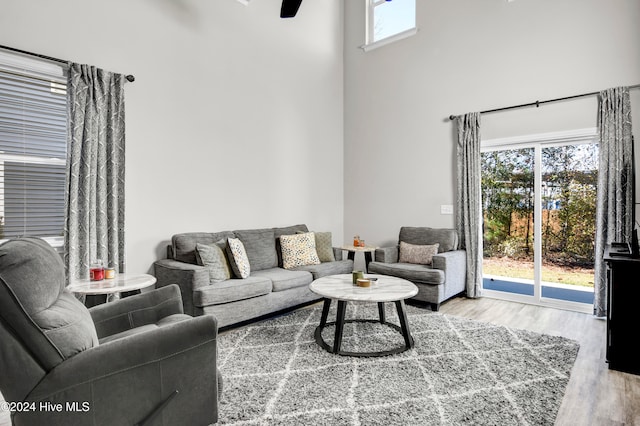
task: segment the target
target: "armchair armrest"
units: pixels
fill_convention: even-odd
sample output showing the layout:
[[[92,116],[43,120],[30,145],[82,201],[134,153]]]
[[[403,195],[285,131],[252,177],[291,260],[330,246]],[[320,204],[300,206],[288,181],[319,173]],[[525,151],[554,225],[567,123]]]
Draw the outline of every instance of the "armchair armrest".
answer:
[[[15,424],[48,424],[52,425],[73,424],[133,424],[140,421],[177,391],[178,392],[161,411],[164,424],[209,424],[217,421],[217,321],[213,316],[205,315],[113,341],[82,352],[66,360],[51,371],[27,397],[25,401],[39,403],[47,401],[67,408],[59,412],[38,411],[27,413],[16,413]],[[67,403],[79,403],[79,411],[69,410]]]
[[[385,263],[398,263],[399,248],[397,245],[392,247],[385,247],[379,248],[375,250],[375,261]]]
[[[183,313],[182,300],[179,287],[175,284],[119,300],[114,302],[102,304],[89,309],[92,318],[99,338],[111,335],[143,325],[156,323],[161,319],[170,315]]]
[[[466,290],[466,250],[455,250],[454,251],[444,252],[433,256],[432,267],[435,269],[443,270],[445,274],[446,285],[445,288],[445,297],[447,298],[457,294]]]
[[[185,313],[192,316],[196,315],[193,303],[193,291],[199,288],[210,284],[210,279],[208,270],[203,266],[183,262],[170,259],[164,259],[154,262],[154,274],[157,280],[156,287],[158,288],[172,284],[176,284],[179,286]]]

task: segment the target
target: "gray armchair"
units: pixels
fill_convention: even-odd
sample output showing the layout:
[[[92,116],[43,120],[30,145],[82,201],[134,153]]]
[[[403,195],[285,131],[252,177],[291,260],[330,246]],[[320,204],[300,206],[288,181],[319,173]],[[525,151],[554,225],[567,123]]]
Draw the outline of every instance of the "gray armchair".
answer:
[[[399,245],[377,249],[375,253],[375,260],[368,265],[368,273],[394,276],[406,279],[414,283],[420,291],[412,299],[429,303],[434,311],[438,310],[441,303],[450,298],[465,291],[466,271],[466,254],[464,250],[458,250],[458,236],[456,231],[452,229],[439,229],[424,227],[402,227],[399,234],[399,241],[415,245],[428,245],[439,244],[438,252],[434,257],[431,265],[408,263],[399,263]]]
[[[7,401],[19,403],[23,410],[12,413],[12,423],[16,425],[128,425],[132,424],[165,425],[185,424],[204,425],[216,422],[219,379],[217,364],[217,322],[211,315],[194,318],[183,314],[179,288],[174,285],[95,307],[89,310],[65,288],[64,266],[59,255],[44,241],[36,238],[22,238],[6,241],[0,247],[0,390]]]

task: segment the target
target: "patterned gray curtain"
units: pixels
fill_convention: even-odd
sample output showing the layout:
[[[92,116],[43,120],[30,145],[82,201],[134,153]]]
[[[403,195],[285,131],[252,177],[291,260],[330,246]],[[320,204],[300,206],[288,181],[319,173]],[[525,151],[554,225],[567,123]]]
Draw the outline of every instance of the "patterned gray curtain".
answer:
[[[88,277],[89,266],[92,260],[101,259],[105,264],[115,266],[120,273],[125,271],[124,232],[125,115],[124,110],[124,92],[125,76],[108,72],[88,65],[72,64],[69,73],[69,125],[67,169],[65,239],[65,261],[69,280]]]
[[[613,242],[630,242],[633,228],[633,183],[631,107],[628,87],[621,87],[602,91],[599,95],[598,125],[599,131],[599,175],[598,179],[595,257],[594,315],[605,317],[607,310],[606,268],[602,260],[605,246]]]
[[[474,298],[480,296],[481,282],[482,275],[481,270],[480,222],[481,214],[481,170],[480,147],[480,113],[475,112],[456,117],[458,132],[457,159],[457,200],[456,225],[460,240],[460,247],[466,250],[467,269],[466,288],[467,296]]]

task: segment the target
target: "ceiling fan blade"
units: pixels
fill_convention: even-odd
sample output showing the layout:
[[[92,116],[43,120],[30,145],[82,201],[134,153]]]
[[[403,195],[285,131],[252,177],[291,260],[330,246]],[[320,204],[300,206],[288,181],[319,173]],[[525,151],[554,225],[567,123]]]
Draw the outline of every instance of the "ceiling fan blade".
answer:
[[[283,0],[282,3],[280,17],[283,18],[290,18],[296,15],[301,4],[302,0]]]

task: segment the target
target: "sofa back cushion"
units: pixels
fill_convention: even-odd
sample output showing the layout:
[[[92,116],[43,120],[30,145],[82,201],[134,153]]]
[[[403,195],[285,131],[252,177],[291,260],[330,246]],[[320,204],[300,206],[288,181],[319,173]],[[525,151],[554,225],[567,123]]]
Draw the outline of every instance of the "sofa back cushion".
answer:
[[[197,243],[208,245],[214,244],[221,240],[226,241],[229,237],[234,238],[233,232],[227,231],[222,232],[212,233],[197,232],[176,234],[172,238],[172,245],[173,259],[183,262],[193,264],[197,264],[196,251],[196,247]]]
[[[243,243],[250,265],[251,270],[255,271],[274,268],[278,266],[278,259],[276,251],[275,238],[275,234],[273,229],[267,229],[241,230],[234,231],[235,236]]]
[[[304,233],[309,232],[308,227],[304,224],[295,225],[286,227],[279,227],[273,228],[276,240],[280,238],[280,236],[285,235],[292,235],[298,233]]]
[[[458,249],[458,238],[457,231],[453,229],[443,229],[424,227],[401,227],[398,241],[416,245],[428,245],[439,244],[438,253],[446,252]]]

